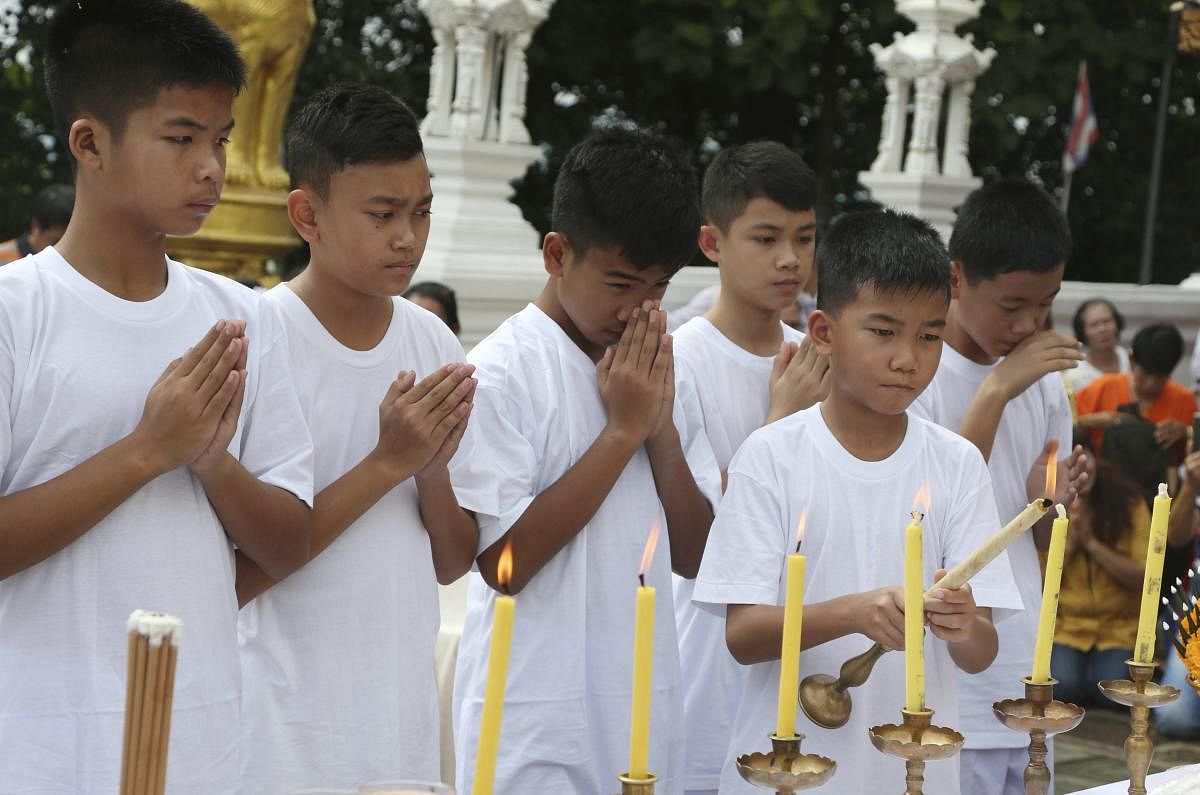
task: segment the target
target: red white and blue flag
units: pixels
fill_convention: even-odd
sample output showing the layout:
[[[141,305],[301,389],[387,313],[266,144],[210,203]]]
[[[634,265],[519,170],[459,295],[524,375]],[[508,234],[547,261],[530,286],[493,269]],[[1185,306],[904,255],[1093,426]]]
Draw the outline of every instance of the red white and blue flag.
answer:
[[[1063,174],[1069,175],[1083,166],[1086,162],[1090,147],[1097,142],[1099,135],[1097,119],[1094,111],[1087,74],[1086,63],[1081,63],[1073,106],[1072,122],[1063,159]]]

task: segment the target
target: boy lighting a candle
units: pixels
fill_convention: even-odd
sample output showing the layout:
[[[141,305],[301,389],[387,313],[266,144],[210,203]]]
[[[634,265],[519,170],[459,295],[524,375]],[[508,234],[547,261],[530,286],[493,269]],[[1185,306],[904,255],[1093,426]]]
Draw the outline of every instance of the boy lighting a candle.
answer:
[[[695,589],[696,602],[726,608],[726,640],[732,654],[750,669],[719,784],[721,793],[754,793],[733,766],[736,755],[761,746],[775,722],[783,614],[783,570],[801,513],[808,512],[804,551],[808,558],[800,667],[808,672],[834,670],[874,639],[892,649],[904,648],[903,573],[905,531],[914,495],[927,483],[933,498],[923,520],[925,583],[930,584],[979,546],[999,525],[987,469],[978,450],[957,435],[905,413],[937,369],[949,297],[949,259],[934,229],[910,215],[880,211],[848,216],[833,224],[818,250],[819,308],[809,321],[809,335],[830,361],[831,391],[826,401],[753,432],[730,464],[727,491],[716,516]],[[953,667],[973,672],[987,668],[998,650],[990,608],[1020,607],[1006,556],[1002,554],[967,586],[933,591],[923,602],[929,628],[925,643],[929,704],[952,726],[957,714]],[[805,750],[837,759],[839,792],[865,792],[882,777],[901,774],[900,760],[882,760],[869,744],[867,727],[896,720],[904,689],[904,656],[884,655],[868,682],[856,691],[850,720],[838,730],[817,730],[801,715],[796,731],[807,735]],[[959,793],[957,765],[949,760],[927,770],[926,792],[941,795]]]

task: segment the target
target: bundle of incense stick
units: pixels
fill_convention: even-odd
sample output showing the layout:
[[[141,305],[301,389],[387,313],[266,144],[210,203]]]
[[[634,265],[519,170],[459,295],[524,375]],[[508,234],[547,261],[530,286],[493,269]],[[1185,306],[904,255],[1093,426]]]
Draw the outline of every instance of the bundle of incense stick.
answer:
[[[175,673],[181,626],[180,619],[165,614],[135,610],[128,620],[128,671],[122,768],[120,795],[163,795],[165,788],[168,745]]]

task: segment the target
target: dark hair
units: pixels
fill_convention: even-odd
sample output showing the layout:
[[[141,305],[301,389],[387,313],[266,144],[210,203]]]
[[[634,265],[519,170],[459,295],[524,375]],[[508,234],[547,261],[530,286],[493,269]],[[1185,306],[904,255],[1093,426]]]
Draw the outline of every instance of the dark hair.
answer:
[[[1159,323],[1142,327],[1134,336],[1131,344],[1130,359],[1150,374],[1161,375],[1170,375],[1182,358],[1184,342],[1181,334],[1173,324]]]
[[[648,131],[613,128],[597,129],[569,151],[556,178],[550,228],[565,235],[579,258],[592,248],[616,247],[630,264],[641,271],[658,265],[674,273],[697,252],[697,233],[701,223],[694,170],[664,139]]]
[[[1113,302],[1105,298],[1097,297],[1086,300],[1079,305],[1073,317],[1072,324],[1076,339],[1082,343],[1087,344],[1085,336],[1084,315],[1092,306],[1101,305],[1106,306],[1112,314],[1119,334],[1125,329],[1125,319]]]
[[[72,186],[64,184],[52,184],[42,189],[35,197],[31,206],[31,219],[44,229],[50,227],[61,226],[65,227],[69,222],[72,215],[75,197],[75,191]]]
[[[288,129],[286,148],[286,159],[294,184],[311,187],[323,199],[327,198],[332,175],[352,165],[371,162],[386,163],[405,162],[424,153],[417,118],[405,103],[386,89],[364,83],[345,83],[324,88],[312,95],[297,112]]]
[[[835,220],[829,227],[817,250],[818,284],[817,307],[833,315],[856,299],[860,290],[870,286],[880,292],[898,292],[910,295],[928,291],[944,294],[948,302],[950,297],[951,279],[948,255],[938,233],[926,222],[910,214],[888,209],[848,213]]]
[[[961,263],[966,278],[973,283],[1011,272],[1026,271],[1044,273],[1064,264],[1071,253],[1071,235],[1066,218],[1049,195],[1040,187],[1024,181],[1000,181],[976,190],[969,195],[959,209],[949,244],[950,258]]]
[[[245,83],[245,65],[233,40],[205,14],[182,0],[68,0],[58,6],[50,22],[45,56],[46,86],[60,140],[66,141],[72,123],[86,112],[102,121],[119,139],[130,113],[155,101],[160,90],[175,85],[194,87],[221,85],[239,91]]]
[[[1073,446],[1083,446],[1091,455],[1097,466],[1091,490],[1085,499],[1090,509],[1093,535],[1102,543],[1111,548],[1125,535],[1134,533],[1132,525],[1134,507],[1139,503],[1144,503],[1142,488],[1116,465],[1099,457],[1096,453],[1090,434],[1086,429],[1075,427],[1073,434]]]
[[[757,198],[766,198],[791,211],[799,212],[814,209],[816,201],[816,177],[812,170],[798,154],[778,142],[762,141],[728,148],[719,152],[708,167],[703,180],[701,204],[704,218],[724,231],[744,212],[749,202]]]
[[[436,301],[442,306],[446,324],[456,335],[460,330],[456,294],[454,290],[448,286],[439,282],[427,281],[411,285],[402,297],[422,296]]]

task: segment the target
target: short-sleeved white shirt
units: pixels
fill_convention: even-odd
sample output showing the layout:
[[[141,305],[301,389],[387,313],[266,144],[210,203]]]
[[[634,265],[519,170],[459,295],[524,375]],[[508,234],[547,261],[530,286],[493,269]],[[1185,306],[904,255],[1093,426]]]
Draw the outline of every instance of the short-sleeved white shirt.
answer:
[[[242,735],[245,792],[282,793],[315,787],[348,787],[383,781],[439,779],[438,707],[434,655],[438,624],[438,595],[429,537],[421,518],[415,482],[410,478],[386,493],[310,563],[252,601],[239,614],[244,685]],[[351,350],[336,340],[288,285],[280,285],[266,294],[266,302],[279,313],[303,411],[314,439],[314,484],[317,494],[358,464],[375,448],[379,437],[379,405],[400,371],[415,370],[418,381],[447,363],[465,359],[460,343],[439,318],[403,298],[394,298],[392,320],[383,338],[370,351]],[[456,455],[469,456],[474,427],[470,425]]]
[[[608,795],[617,787],[616,776],[627,769],[632,676],[633,624],[638,571],[647,534],[653,524],[665,521],[646,452],[635,454],[591,520],[529,582],[516,598],[515,622],[494,791],[527,795]],[[595,365],[543,311],[531,304],[505,322],[469,354],[479,380],[472,421],[478,429],[476,456],[453,477],[460,503],[479,515],[481,551],[493,545],[520,517],[537,495],[559,480],[591,446],[608,420],[596,383]],[[649,763],[660,778],[659,791],[671,795],[682,792],[683,740],[680,674],[671,585],[670,546],[665,527],[645,582],[657,589]],[[473,775],[488,660],[494,593],[473,571],[456,674],[455,693],[457,783],[469,795]],[[674,414],[686,455],[700,488],[714,505],[720,493],[720,479],[701,425],[698,406],[686,383],[678,383]]]
[[[931,488],[932,502],[923,524],[925,582],[930,584],[936,569],[953,567],[999,528],[988,473],[978,450],[956,435],[911,415],[903,442],[891,456],[877,463],[858,460],[837,441],[823,419],[820,404],[753,432],[734,458],[695,589],[694,600],[720,611],[728,604],[783,605],[787,555],[795,550],[797,524],[807,516],[803,550],[808,559],[803,601],[808,605],[879,588],[904,585],[904,533],[916,494],[925,484]],[[839,768],[828,787],[837,792],[870,792],[882,781],[903,781],[903,762],[880,755],[867,739],[869,726],[898,722],[904,698],[904,655],[884,654],[867,682],[853,691],[854,708],[847,724],[835,731],[817,728],[799,710],[796,731],[806,735],[804,750],[836,759]],[[720,793],[751,795],[759,791],[742,780],[733,762],[738,754],[771,749],[768,737],[776,725],[779,660],[750,665],[722,770]],[[952,661],[945,643],[925,633],[926,701],[939,725],[958,726],[958,702]],[[1020,607],[1006,557],[1002,554],[971,581],[974,597],[980,606],[1009,609]],[[844,661],[869,649],[871,640],[853,633],[801,653],[801,676],[817,673],[836,675]],[[933,762],[926,769],[926,792],[932,795],[956,795],[959,791],[957,760]]]
[[[1023,697],[1021,678],[1031,675],[1043,581],[1036,546],[1030,532],[1011,543],[1008,557],[1026,610],[997,626],[1000,644],[998,656],[992,666],[978,674],[959,673],[963,732],[966,736],[966,749],[1022,748],[1028,743],[995,720],[991,705],[998,700]],[[1058,439],[1060,456],[1065,456],[1072,442],[1071,411],[1061,376],[1051,372],[1005,406],[988,461],[1001,522],[1007,522],[1028,505],[1027,476],[1048,440]],[[994,366],[975,364],[946,344],[936,376],[909,411],[957,432],[979,388]]]
[[[692,598],[695,580],[674,577],[676,619],[682,669],[686,672],[682,683],[687,732],[684,786],[690,790],[716,789],[746,671],[733,657],[725,644],[724,619],[694,605]],[[694,383],[703,414],[704,428],[720,471],[725,471],[738,448],[751,432],[762,426],[770,409],[769,381],[775,357],[755,355],[733,342],[704,317],[696,317],[681,325],[673,334],[677,377]],[[805,335],[781,322],[784,340],[800,343]]]
[[[135,609],[161,610],[181,617],[183,628],[174,693],[168,789],[171,793],[232,793],[240,790],[238,719],[241,687],[237,651],[233,549],[198,479],[183,467],[154,479],[62,551],[0,583],[0,739],[0,778],[6,791],[112,793],[118,789],[124,718],[128,615]],[[312,503],[312,444],[300,410],[280,332],[258,294],[226,278],[167,260],[165,292],[146,302],[124,301],[85,278],[51,248],[0,269],[0,494],[9,495],[54,479],[131,433],[140,420],[147,393],[168,364],[201,339],[218,319],[245,319],[249,344],[246,393],[238,429],[229,449],[253,475]]]

